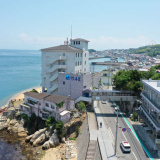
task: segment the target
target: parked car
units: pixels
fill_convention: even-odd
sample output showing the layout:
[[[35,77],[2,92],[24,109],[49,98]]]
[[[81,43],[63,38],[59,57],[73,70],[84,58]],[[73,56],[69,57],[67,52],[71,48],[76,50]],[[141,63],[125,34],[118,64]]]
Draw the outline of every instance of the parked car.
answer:
[[[130,153],[131,151],[131,147],[129,143],[130,142],[124,141],[123,140],[120,144],[121,149],[123,153],[126,152]]]
[[[106,104],[106,101],[103,101],[100,103],[105,104]]]

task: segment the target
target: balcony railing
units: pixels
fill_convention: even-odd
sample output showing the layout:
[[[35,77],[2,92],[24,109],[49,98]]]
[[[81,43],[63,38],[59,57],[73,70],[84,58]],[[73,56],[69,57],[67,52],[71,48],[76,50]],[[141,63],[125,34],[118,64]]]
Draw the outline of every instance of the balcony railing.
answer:
[[[142,109],[144,110],[146,115],[152,122],[153,123],[158,127],[160,127],[160,125],[149,113],[146,108],[142,105]]]
[[[150,96],[145,92],[142,92],[142,95],[146,97],[150,102],[151,103],[158,109],[160,110],[160,104],[158,103],[157,103],[156,99],[152,98],[150,100]]]

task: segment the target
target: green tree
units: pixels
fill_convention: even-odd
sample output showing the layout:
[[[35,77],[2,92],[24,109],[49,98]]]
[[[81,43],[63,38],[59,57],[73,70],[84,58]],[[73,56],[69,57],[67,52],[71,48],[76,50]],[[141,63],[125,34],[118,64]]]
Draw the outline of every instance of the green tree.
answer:
[[[86,110],[86,107],[84,103],[83,102],[79,102],[78,105],[78,109],[81,113],[83,110]]]
[[[56,121],[54,117],[52,115],[50,118],[49,116],[47,120],[46,118],[45,124],[48,129],[51,125],[55,125],[56,123]]]
[[[57,123],[56,121],[55,129],[57,130],[58,136],[62,138],[63,136],[63,129],[64,123],[62,121],[58,121]]]
[[[30,92],[40,93],[36,90],[36,89],[32,89]]]

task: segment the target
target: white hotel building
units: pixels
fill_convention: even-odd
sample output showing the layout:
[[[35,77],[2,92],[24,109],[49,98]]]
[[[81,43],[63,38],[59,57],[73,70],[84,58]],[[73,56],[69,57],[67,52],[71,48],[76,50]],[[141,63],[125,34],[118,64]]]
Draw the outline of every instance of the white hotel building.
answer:
[[[155,137],[159,137],[160,133],[160,80],[142,80],[143,86],[143,90],[141,95],[142,97],[142,104],[141,109],[153,128],[154,133]],[[159,138],[155,138],[157,139],[156,142],[159,143]]]
[[[69,44],[67,41],[66,45],[62,45],[48,48],[42,49],[41,48],[42,56],[42,82],[41,84],[42,88],[42,92],[46,92],[52,94],[57,94],[58,92],[58,72],[75,73],[87,73],[88,71],[88,65],[89,56],[88,47],[88,43],[89,41],[84,39],[79,38],[75,39],[71,39]]]

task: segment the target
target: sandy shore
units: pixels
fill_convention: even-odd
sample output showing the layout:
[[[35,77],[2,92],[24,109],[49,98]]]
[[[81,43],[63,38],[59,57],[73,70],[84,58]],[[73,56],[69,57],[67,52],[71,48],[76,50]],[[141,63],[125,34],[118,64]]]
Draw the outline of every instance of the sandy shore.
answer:
[[[7,105],[5,105],[1,107],[0,106],[1,109],[7,106],[8,106],[9,101],[11,100],[15,100],[16,98],[16,100],[23,99],[24,98],[24,94],[22,93],[29,91],[33,89],[36,89],[40,94],[42,92],[42,88],[40,86],[36,87],[38,86],[34,87],[33,87],[22,91],[14,95],[10,98],[6,104]]]

